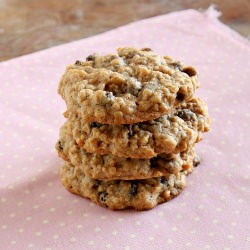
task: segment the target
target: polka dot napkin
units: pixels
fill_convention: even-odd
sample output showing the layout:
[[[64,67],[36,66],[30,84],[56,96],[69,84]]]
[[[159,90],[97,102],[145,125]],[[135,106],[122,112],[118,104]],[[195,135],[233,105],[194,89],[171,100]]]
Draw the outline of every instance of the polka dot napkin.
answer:
[[[249,154],[250,142],[250,104],[249,100],[250,88],[249,80],[250,72],[250,47],[249,42],[222,24],[217,19],[217,12],[211,9],[203,13],[191,10],[168,14],[136,22],[99,35],[0,63],[0,80],[1,84],[0,95],[0,136],[1,140],[0,151],[1,166],[0,171],[0,229],[1,249],[144,249],[250,249],[250,237],[249,226],[250,222],[249,203],[250,161]],[[169,55],[197,68],[200,73],[201,88],[196,93],[207,102],[212,120],[212,130],[205,135],[205,140],[197,145],[197,151],[201,158],[201,163],[192,175],[187,178],[187,187],[180,196],[169,202],[158,206],[153,210],[141,212],[131,211],[112,211],[98,206],[87,200],[67,192],[59,181],[58,170],[62,162],[57,156],[54,147],[60,127],[64,120],[62,113],[65,109],[65,104],[57,93],[58,82],[67,65],[85,57],[94,52],[104,53],[112,52],[117,46],[150,47],[158,53]]]

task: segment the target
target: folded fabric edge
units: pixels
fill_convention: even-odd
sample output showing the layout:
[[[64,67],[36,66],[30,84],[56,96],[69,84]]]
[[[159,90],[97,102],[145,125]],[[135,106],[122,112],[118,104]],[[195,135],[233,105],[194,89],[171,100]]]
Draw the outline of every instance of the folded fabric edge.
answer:
[[[211,4],[205,11],[203,10],[200,11],[203,12],[203,15],[211,20],[215,26],[222,30],[227,34],[232,37],[239,42],[241,42],[245,45],[250,49],[250,39],[243,36],[235,30],[225,24],[221,22],[218,18],[223,15],[223,13],[217,9],[217,8],[215,4]]]

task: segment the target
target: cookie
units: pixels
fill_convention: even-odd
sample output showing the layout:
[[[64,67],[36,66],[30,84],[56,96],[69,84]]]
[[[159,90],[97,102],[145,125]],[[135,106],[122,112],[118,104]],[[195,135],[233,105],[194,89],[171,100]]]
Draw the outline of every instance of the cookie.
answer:
[[[88,153],[82,148],[79,147],[67,128],[67,122],[61,129],[60,138],[56,144],[56,148],[59,156],[63,159],[82,169],[82,170],[86,176],[96,179],[109,180],[121,179],[126,180],[143,179],[162,176],[171,173],[183,172],[187,174],[192,172],[195,158],[194,148],[192,147],[183,152],[176,154],[161,154],[156,157],[149,159],[137,159],[120,157],[112,155],[103,155]]]
[[[85,62],[78,61],[73,65],[68,66],[60,81],[58,91],[67,104],[68,113],[76,113],[81,115],[82,119],[86,122],[97,122],[103,124],[131,124],[155,119],[169,112],[178,103],[192,98],[198,85],[196,69],[190,67],[186,67],[179,62],[175,61],[168,57],[163,57],[158,55],[149,49],[119,48],[116,54],[101,56],[95,54],[87,57]]]
[[[184,102],[176,109],[173,112],[173,114],[163,116],[154,120],[135,124],[115,125],[102,124],[95,122],[87,123],[77,116],[72,115],[69,119],[68,125],[73,133],[74,138],[79,146],[84,148],[88,153],[107,154],[111,154],[122,157],[139,158],[149,159],[163,153],[167,154],[183,152],[192,145],[202,139],[201,132],[207,131],[209,127],[209,120],[206,105],[199,99],[191,99],[188,104]]]
[[[162,177],[148,179],[144,180],[128,181],[124,180],[108,181],[95,180],[86,176],[83,172],[81,168],[75,167],[69,163],[66,163],[60,170],[60,174],[63,185],[71,192],[87,198],[100,205],[115,210],[131,208],[138,210],[146,210],[151,209],[158,204],[169,201],[180,193],[185,188],[185,175],[180,173],[178,174],[172,174]]]

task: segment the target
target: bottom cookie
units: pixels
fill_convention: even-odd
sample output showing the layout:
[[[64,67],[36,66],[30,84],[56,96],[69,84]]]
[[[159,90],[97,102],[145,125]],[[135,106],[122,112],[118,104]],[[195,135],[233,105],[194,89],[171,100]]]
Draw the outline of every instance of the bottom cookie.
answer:
[[[131,208],[138,210],[146,210],[151,209],[158,204],[169,201],[180,193],[185,188],[185,176],[183,173],[171,174],[161,177],[153,178],[142,180],[134,180],[127,181],[123,180],[107,181],[103,181],[92,179],[84,175],[81,168],[74,166],[67,162],[60,170],[61,180],[65,187],[71,192],[87,198],[100,205],[115,210]]]

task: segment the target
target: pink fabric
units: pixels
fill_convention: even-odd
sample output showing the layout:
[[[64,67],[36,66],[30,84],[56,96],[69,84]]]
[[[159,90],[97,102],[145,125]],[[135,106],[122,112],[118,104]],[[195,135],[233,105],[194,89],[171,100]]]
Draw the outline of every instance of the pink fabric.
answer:
[[[219,22],[216,17],[217,13],[211,9],[205,13],[189,10],[156,17],[141,21],[95,36],[1,63],[0,68],[1,95],[0,112],[1,118],[0,136],[1,140],[0,151],[1,166],[0,173],[0,249],[143,249],[250,249],[249,187],[250,169],[249,146],[250,104],[249,100],[250,88],[249,80],[250,72],[250,49],[249,42]],[[60,126],[64,120],[62,113],[65,109],[65,104],[57,93],[58,82],[67,65],[94,52],[104,53],[111,52],[118,46],[150,47],[157,52],[169,55],[196,67],[200,73],[201,88],[197,91],[197,95],[203,98],[208,104],[213,123],[211,131],[205,135],[205,140],[198,144],[197,150],[203,161],[192,175],[187,178],[187,187],[180,196],[170,202],[158,206],[152,210],[143,212],[129,211],[112,211],[98,206],[87,200],[67,192],[61,184],[58,175],[58,170],[62,162],[58,157],[54,149]]]

